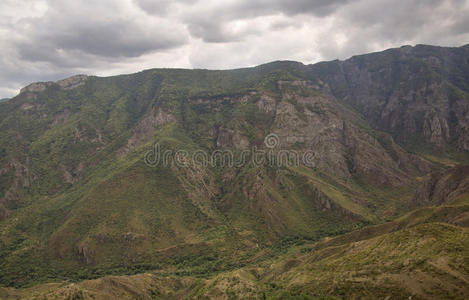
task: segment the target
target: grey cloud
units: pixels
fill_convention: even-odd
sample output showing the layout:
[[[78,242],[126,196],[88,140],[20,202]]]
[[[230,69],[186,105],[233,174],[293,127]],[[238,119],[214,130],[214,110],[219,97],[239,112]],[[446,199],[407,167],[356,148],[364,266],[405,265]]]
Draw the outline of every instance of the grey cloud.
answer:
[[[460,9],[455,15],[457,16],[453,16],[454,21],[450,28],[451,31],[455,34],[465,34],[469,32],[469,16],[468,18],[469,12],[469,4],[466,4],[466,5],[465,9]]]
[[[212,20],[208,18],[201,18],[197,20],[196,18],[192,18],[190,23],[188,24],[188,28],[192,36],[202,38],[205,42],[214,43],[220,43],[236,41],[240,39],[240,37],[230,33],[226,32],[224,24],[218,20]]]
[[[455,34],[465,34],[469,32],[469,19],[464,19],[466,20],[460,20],[452,26],[452,30],[453,29]]]
[[[122,22],[115,22],[99,24],[79,24],[73,27],[73,31],[62,32],[51,38],[50,42],[56,42],[58,47],[65,49],[77,49],[87,53],[103,56],[122,56],[135,57],[147,52],[171,48],[184,44],[186,41],[183,35],[178,36],[177,32],[163,32],[147,30],[129,22],[124,21]]]
[[[217,20],[209,19],[200,19],[196,20],[195,17],[188,26],[189,31],[191,35],[198,38],[202,38],[205,42],[212,43],[222,43],[237,42],[241,41],[245,39],[251,35],[263,34],[255,28],[251,28],[242,30],[235,30],[233,24],[221,22]]]
[[[34,61],[39,60],[52,60],[65,51],[79,51],[83,53],[105,57],[135,57],[153,51],[165,50],[185,44],[187,39],[183,31],[165,26],[159,26],[139,24],[129,19],[100,20],[102,19],[77,18],[73,20],[53,19],[47,22],[40,22],[30,21],[30,27],[35,29],[29,32],[28,41],[17,44],[23,59]]]
[[[75,24],[56,32],[52,31],[33,33],[32,39],[27,42],[18,45],[22,58],[34,61],[53,61],[60,57],[62,51],[77,51],[88,54],[111,58],[114,57],[136,57],[148,52],[167,49],[182,45],[186,42],[185,37],[176,33],[160,32],[145,29],[126,21],[116,21],[108,23],[83,23]]]

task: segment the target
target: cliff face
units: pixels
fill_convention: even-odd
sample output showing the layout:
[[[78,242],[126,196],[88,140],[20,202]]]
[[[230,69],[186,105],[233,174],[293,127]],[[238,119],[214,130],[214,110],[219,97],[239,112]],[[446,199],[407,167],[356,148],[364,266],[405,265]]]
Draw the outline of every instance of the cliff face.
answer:
[[[460,149],[468,150],[469,93],[469,47],[453,48],[447,48],[419,45],[415,47],[406,46],[377,53],[353,57],[345,61],[338,61],[321,63],[311,66],[312,72],[327,82],[333,94],[341,101],[350,105],[359,111],[375,128],[389,132],[401,143],[411,144],[417,140],[439,148],[443,148],[449,145],[454,145]]]

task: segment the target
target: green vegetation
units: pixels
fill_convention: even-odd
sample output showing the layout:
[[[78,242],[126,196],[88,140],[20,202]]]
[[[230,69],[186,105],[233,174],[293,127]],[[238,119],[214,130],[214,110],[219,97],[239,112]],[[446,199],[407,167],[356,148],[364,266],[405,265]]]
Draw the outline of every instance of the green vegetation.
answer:
[[[84,281],[77,284],[49,284],[39,285],[29,289],[0,289],[0,297],[44,297],[48,299],[56,297],[76,297],[83,295],[96,299],[103,299],[107,297],[136,298],[153,297],[158,299],[186,298],[191,299],[220,297],[224,295],[233,298],[300,299],[332,299],[370,297],[387,298],[385,297],[428,299],[463,299],[468,296],[467,283],[469,276],[469,256],[466,248],[469,237],[469,229],[449,224],[469,212],[469,206],[449,206],[438,208],[429,208],[418,211],[397,221],[359,230],[334,238],[325,238],[318,242],[302,244],[287,242],[289,250],[267,260],[245,266],[236,266],[232,269],[198,278],[179,270],[184,261],[192,260],[204,264],[203,260],[214,262],[218,260],[214,257],[181,257],[176,272],[148,271],[144,274],[129,276],[109,276],[90,281]],[[145,272],[145,267],[137,270]]]

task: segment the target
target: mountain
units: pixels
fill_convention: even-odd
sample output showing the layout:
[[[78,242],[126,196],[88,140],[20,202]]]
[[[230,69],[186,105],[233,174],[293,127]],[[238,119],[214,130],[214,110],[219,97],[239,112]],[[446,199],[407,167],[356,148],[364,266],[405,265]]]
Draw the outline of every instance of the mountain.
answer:
[[[9,100],[9,98],[2,98],[4,99],[0,99],[0,103],[3,102],[5,102]]]
[[[307,65],[284,60],[250,68],[223,71],[168,69],[153,69],[134,74],[103,78],[79,75],[56,82],[34,83],[22,89],[19,95],[0,105],[0,268],[0,297],[26,297],[30,291],[47,297],[73,295],[107,297],[96,292],[102,286],[114,286],[113,291],[131,297],[220,296],[230,293],[233,297],[360,296],[378,295],[463,298],[468,296],[469,260],[463,249],[468,240],[468,210],[469,90],[469,46],[454,48],[417,45],[357,56],[344,60]],[[84,282],[64,286],[61,281]],[[408,284],[408,277],[422,283]]]

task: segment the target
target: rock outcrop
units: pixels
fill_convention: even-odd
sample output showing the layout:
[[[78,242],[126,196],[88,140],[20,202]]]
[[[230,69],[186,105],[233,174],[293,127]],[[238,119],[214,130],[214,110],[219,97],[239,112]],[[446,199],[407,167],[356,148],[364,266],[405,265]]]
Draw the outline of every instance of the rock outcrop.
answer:
[[[468,199],[469,187],[469,166],[458,166],[447,170],[433,173],[428,176],[427,177],[415,194],[410,203],[413,206],[418,206],[441,205],[447,203],[451,203],[460,200],[464,200]]]
[[[61,88],[65,90],[70,90],[78,87],[84,85],[89,77],[86,75],[76,75],[54,82],[51,81],[47,82],[38,82],[30,84],[20,90],[20,94],[29,93],[36,93],[45,91],[49,86],[57,85]]]

